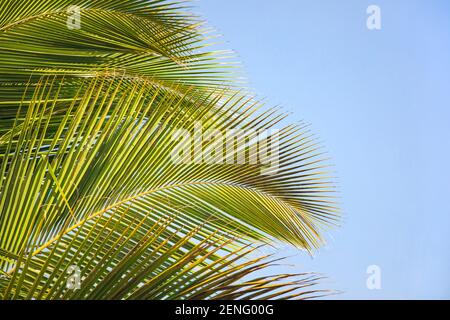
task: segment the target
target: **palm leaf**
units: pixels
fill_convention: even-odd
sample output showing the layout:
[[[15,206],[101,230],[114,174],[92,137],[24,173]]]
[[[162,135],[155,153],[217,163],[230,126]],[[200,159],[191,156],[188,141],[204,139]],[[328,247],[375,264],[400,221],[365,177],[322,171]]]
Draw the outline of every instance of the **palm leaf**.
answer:
[[[141,234],[143,221],[126,221],[130,217],[128,209],[112,212],[93,221],[88,221],[72,232],[68,232],[50,247],[36,255],[23,257],[20,264],[8,275],[12,278],[3,294],[3,298],[67,299],[221,299],[254,298],[265,299],[287,295],[303,298],[307,298],[324,292],[320,290],[304,291],[309,287],[314,286],[321,277],[314,274],[293,274],[261,277],[248,280],[247,277],[257,270],[269,267],[276,262],[267,256],[252,258],[248,257],[256,248],[245,246],[220,254],[231,241],[227,235],[222,235],[218,232],[210,234],[201,241],[197,242],[188,248],[186,244],[195,237],[202,227],[191,230],[178,230],[174,232],[169,229],[173,220],[158,221],[147,230],[145,234]],[[79,290],[72,290],[67,287],[67,273],[71,265],[81,266],[83,271],[80,277],[81,284]]]
[[[198,19],[183,11],[183,4],[154,1],[82,1],[83,26],[79,31],[65,28],[67,1],[6,1],[1,4],[0,38],[0,97],[0,296],[6,299],[259,299],[312,297],[322,292],[305,289],[316,284],[320,277],[306,274],[286,275],[251,278],[254,272],[268,267],[275,262],[268,257],[251,257],[255,243],[286,242],[309,251],[323,244],[322,229],[336,223],[339,214],[333,196],[333,185],[317,143],[305,125],[290,125],[271,135],[279,140],[279,151],[276,155],[269,145],[260,145],[256,133],[273,129],[285,117],[275,110],[259,111],[261,104],[253,99],[229,89],[230,79],[213,52],[198,53],[206,44]],[[183,160],[195,154],[189,140],[180,142],[176,138],[179,131],[193,132],[200,121],[205,132],[219,132],[223,137],[228,130],[243,130],[252,134],[241,150],[233,149],[222,163],[177,163],[173,161],[174,150],[188,150]],[[277,164],[275,169],[256,162],[233,163],[243,153],[255,151],[266,153],[268,162]],[[67,289],[67,272],[74,264],[82,270],[82,287],[78,290]],[[229,143],[208,133],[201,145],[208,150],[225,150]]]

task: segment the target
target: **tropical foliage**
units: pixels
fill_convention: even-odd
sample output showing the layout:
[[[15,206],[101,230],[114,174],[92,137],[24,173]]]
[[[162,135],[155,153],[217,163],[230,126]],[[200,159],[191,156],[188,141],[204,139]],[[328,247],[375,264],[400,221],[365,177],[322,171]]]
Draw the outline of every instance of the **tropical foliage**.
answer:
[[[2,0],[0,7],[0,296],[4,299],[243,299],[306,298],[324,294],[313,287],[321,277],[306,273],[257,276],[256,272],[278,263],[276,258],[258,253],[260,245],[281,241],[311,252],[323,243],[322,229],[336,223],[339,213],[332,196],[333,186],[315,139],[304,124],[284,126],[279,132],[278,169],[262,175],[263,165],[256,163],[173,163],[171,156],[179,142],[172,138],[179,129],[192,130],[200,120],[205,130],[243,129],[257,132],[275,127],[286,117],[273,109],[259,112],[261,104],[241,91],[227,52],[207,51],[212,34],[184,3],[141,0],[78,1],[81,23],[79,29],[69,28],[67,22],[71,17],[72,0]],[[75,267],[80,271],[81,286],[75,289],[68,286],[68,278]],[[212,148],[224,142],[206,138],[201,145]],[[245,144],[246,151],[259,147],[252,139]]]

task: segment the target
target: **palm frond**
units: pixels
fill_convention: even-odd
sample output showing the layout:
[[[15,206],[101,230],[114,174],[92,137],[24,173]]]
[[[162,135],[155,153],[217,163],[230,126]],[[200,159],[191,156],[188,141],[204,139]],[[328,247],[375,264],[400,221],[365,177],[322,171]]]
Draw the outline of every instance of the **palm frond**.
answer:
[[[174,207],[181,207],[185,225],[196,226],[212,214],[217,218],[204,228],[211,230],[221,227],[225,221],[238,233],[258,239],[276,238],[309,250],[320,245],[319,226],[333,221],[335,208],[328,192],[332,192],[330,183],[321,171],[322,164],[314,144],[301,129],[290,126],[282,130],[280,136],[280,152],[278,173],[262,174],[261,164],[177,164],[170,159],[177,142],[172,139],[178,128],[192,128],[200,120],[219,131],[236,128],[250,128],[256,131],[270,128],[279,117],[265,117],[266,112],[252,120],[248,119],[256,107],[247,105],[238,98],[231,98],[220,108],[246,109],[223,122],[223,118],[215,119],[211,117],[218,105],[208,100],[198,101],[194,110],[189,110],[191,103],[184,105],[186,99],[167,93],[163,100],[155,101],[157,94],[149,95],[153,86],[140,82],[126,82],[109,79],[87,81],[83,96],[75,97],[62,115],[55,111],[57,96],[48,101],[48,91],[55,90],[49,79],[43,79],[35,90],[18,137],[11,136],[8,142],[3,144],[4,152],[1,161],[3,179],[0,185],[2,198],[0,203],[2,242],[1,248],[16,253],[20,252],[29,233],[34,233],[36,214],[46,216],[46,222],[40,234],[47,231],[45,239],[56,236],[60,231],[65,217],[74,223],[95,217],[126,204],[138,214],[142,209],[154,208],[154,216],[158,217]],[[233,149],[233,155],[226,155],[233,158],[239,150]],[[18,211],[31,213],[17,216]]]
[[[119,75],[132,78],[145,77],[157,87],[167,90],[179,90],[183,95],[194,85],[197,93],[215,91],[218,86],[232,86],[235,78],[232,64],[227,58],[230,52],[216,52],[206,50],[209,45],[208,39],[213,36],[212,31],[205,27],[200,19],[183,10],[187,9],[184,3],[172,3],[165,1],[81,1],[77,4],[80,9],[82,28],[73,30],[66,26],[70,13],[66,10],[73,5],[73,1],[7,1],[1,3],[0,35],[0,94],[3,98],[0,107],[0,116],[11,117],[17,109],[15,102],[20,99],[28,83],[36,83],[42,75],[65,74],[66,86],[59,96],[63,99],[66,92],[70,97],[79,87],[84,78],[105,74]]]
[[[267,256],[252,257],[256,243],[286,242],[309,252],[323,243],[323,230],[339,220],[332,179],[317,143],[305,124],[291,125],[272,131],[286,116],[273,109],[260,111],[261,103],[233,89],[233,78],[220,62],[221,54],[206,51],[208,32],[202,29],[200,20],[188,12],[184,3],[140,0],[81,1],[82,29],[67,29],[69,0],[14,1],[6,0],[0,4],[0,148],[0,297],[7,299],[246,299],[307,298],[325,293],[314,288],[320,277],[313,274],[278,275],[254,278],[254,272],[270,267],[276,260]],[[199,145],[212,159],[222,153],[223,161],[197,161],[195,132],[199,122],[205,134]],[[216,139],[216,135],[224,137],[232,130],[244,131],[250,134],[241,148],[231,148],[227,139]],[[67,287],[68,272],[73,265],[81,270],[82,286],[76,291]],[[272,145],[260,143],[258,132],[266,132],[279,142],[275,153]],[[255,161],[254,150],[265,155],[266,163]],[[179,131],[191,134],[194,139],[180,140]],[[249,161],[235,163],[243,154]],[[174,151],[182,162],[173,161]]]
[[[142,226],[147,217],[140,221],[136,220],[127,208],[123,208],[84,223],[72,231],[67,232],[49,247],[37,254],[22,255],[15,268],[8,273],[10,280],[2,294],[4,299],[177,299],[247,299],[251,298],[266,299],[287,296],[305,299],[325,292],[317,289],[305,290],[316,285],[321,276],[313,274],[288,274],[247,279],[255,271],[269,267],[276,262],[266,255],[250,259],[250,255],[256,248],[248,246],[240,246],[229,251],[227,247],[232,241],[228,235],[217,232],[210,234],[198,242],[193,238],[201,231],[202,226],[189,230],[181,229],[171,230],[173,218],[162,219],[154,224],[142,234]],[[79,288],[75,290],[67,284],[72,266],[80,267]]]

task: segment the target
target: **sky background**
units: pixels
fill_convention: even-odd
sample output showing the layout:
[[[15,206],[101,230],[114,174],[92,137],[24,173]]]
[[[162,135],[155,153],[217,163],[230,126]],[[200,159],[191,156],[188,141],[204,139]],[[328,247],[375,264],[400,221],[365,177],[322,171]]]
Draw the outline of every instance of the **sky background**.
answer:
[[[235,50],[249,80],[249,87],[261,97],[265,97],[269,106],[282,105],[286,111],[291,111],[290,121],[306,120],[325,145],[336,171],[344,216],[342,227],[331,231],[326,246],[318,251],[312,259],[302,252],[287,260],[303,271],[317,271],[328,275],[327,287],[344,291],[337,299],[450,299],[450,16],[450,1],[379,0],[373,1],[227,0],[199,0],[194,3],[196,12],[202,15],[223,37],[225,47]],[[381,8],[381,30],[368,30],[366,26],[367,8],[371,3]],[[374,264],[381,268],[381,290],[370,290],[366,288],[367,267]],[[295,251],[284,249],[283,254]]]

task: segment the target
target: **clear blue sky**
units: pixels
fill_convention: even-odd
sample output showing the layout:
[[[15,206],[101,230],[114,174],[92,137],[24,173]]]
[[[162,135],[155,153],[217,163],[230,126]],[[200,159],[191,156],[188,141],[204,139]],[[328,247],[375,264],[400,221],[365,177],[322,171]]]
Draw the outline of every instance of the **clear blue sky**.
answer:
[[[291,121],[306,120],[322,139],[336,167],[345,217],[342,227],[330,233],[328,245],[317,252],[313,260],[302,253],[288,260],[304,270],[323,272],[331,278],[326,286],[345,291],[339,298],[373,299],[388,298],[423,299],[450,298],[450,16],[450,1],[372,0],[337,1],[333,0],[310,1],[288,0],[200,0],[195,2],[195,11],[205,17],[223,36],[227,47],[236,51],[249,79],[249,86],[272,105],[282,104],[287,111],[292,111]],[[381,8],[382,30],[370,31],[366,28],[366,7],[373,3]],[[380,266],[382,273],[381,290],[367,290],[366,285],[366,267],[372,264]]]

